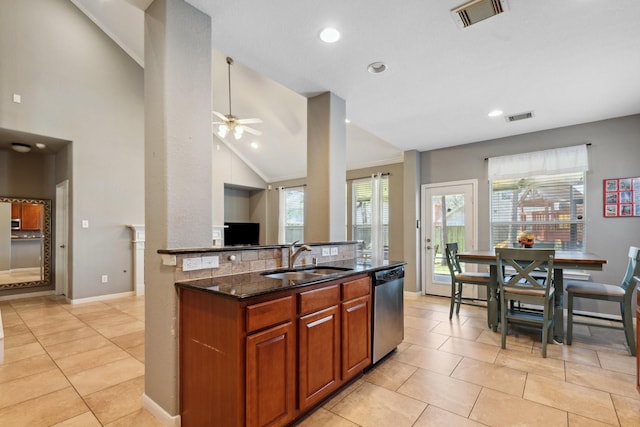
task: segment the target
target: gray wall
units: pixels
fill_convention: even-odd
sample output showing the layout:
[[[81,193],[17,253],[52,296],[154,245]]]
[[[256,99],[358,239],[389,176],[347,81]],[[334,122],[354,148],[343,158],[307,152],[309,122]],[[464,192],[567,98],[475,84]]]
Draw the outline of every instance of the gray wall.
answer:
[[[75,299],[124,292],[132,290],[130,236],[125,224],[144,223],[144,163],[143,71],[132,59],[68,0],[3,0],[0,7],[0,127],[73,141],[70,147],[56,157],[55,183],[70,177],[71,214],[70,221],[72,271],[71,297]],[[22,94],[22,104],[12,103],[12,93]],[[101,274],[109,274],[109,284],[100,284]],[[89,229],[81,229],[81,220],[89,220]],[[53,198],[54,193],[47,192],[46,198]]]
[[[602,256],[608,260],[602,272],[592,272],[592,279],[597,282],[620,283],[626,266],[629,245],[640,246],[640,222],[639,218],[604,218],[602,205],[603,189],[603,179],[636,176],[640,175],[638,163],[640,156],[640,115],[625,117],[560,128],[421,153],[421,184],[435,183],[479,178],[478,201],[479,217],[478,236],[478,248],[489,247],[489,207],[486,157],[515,154],[559,147],[591,143],[589,150],[590,169],[587,174],[586,229],[586,251]]]

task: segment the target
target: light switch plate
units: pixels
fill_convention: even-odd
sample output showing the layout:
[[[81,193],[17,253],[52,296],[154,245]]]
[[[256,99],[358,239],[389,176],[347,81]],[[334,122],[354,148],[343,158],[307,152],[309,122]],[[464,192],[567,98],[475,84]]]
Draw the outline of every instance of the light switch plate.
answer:
[[[330,248],[324,248],[323,246],[322,251],[322,256],[330,256]]]
[[[202,258],[200,257],[195,257],[191,258],[185,258],[183,259],[182,268],[183,271],[190,271],[195,270],[202,269]]]
[[[331,256],[339,255],[338,254],[338,248],[336,247],[331,247]]]

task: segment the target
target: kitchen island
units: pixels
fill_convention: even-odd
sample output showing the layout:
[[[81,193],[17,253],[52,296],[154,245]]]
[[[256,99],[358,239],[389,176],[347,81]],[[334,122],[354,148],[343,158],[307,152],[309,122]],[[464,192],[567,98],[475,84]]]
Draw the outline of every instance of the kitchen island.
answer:
[[[180,303],[180,389],[181,421],[183,426],[217,425],[232,426],[276,426],[287,425],[302,417],[362,373],[371,364],[372,304],[372,273],[405,264],[401,262],[364,261],[353,258],[297,268],[295,272],[323,271],[322,275],[302,274],[300,279],[274,278],[272,274],[286,270],[259,271],[223,276],[176,281]]]

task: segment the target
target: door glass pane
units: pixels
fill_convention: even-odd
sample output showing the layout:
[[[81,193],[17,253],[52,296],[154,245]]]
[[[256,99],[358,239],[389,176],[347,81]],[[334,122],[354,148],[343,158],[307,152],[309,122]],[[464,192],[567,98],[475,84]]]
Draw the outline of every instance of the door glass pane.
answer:
[[[458,242],[459,251],[465,250],[465,198],[463,193],[457,194],[453,194],[433,195],[431,201],[432,227],[431,234],[432,238],[433,268],[433,276],[432,281],[437,282],[450,281],[449,271],[447,266],[444,247],[448,243]]]

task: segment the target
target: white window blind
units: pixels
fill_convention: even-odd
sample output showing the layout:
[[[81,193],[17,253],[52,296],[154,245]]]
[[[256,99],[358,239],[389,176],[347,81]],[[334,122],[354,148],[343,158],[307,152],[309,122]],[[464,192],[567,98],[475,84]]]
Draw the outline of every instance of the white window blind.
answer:
[[[566,173],[573,172],[584,172],[588,170],[588,159],[587,146],[583,144],[578,146],[565,147],[554,149],[511,155],[488,158],[488,176],[490,180],[512,178],[521,178],[534,176]]]
[[[279,208],[279,243],[284,244],[291,243],[295,241],[304,241],[304,198],[305,192],[303,186],[287,188],[280,187]]]
[[[389,241],[388,237],[389,221],[389,185],[388,176],[378,176],[378,183],[372,178],[359,179],[352,181],[352,238],[363,242],[363,250],[365,255],[380,257],[384,259],[388,259],[388,249]],[[373,192],[377,187],[378,191],[378,196]]]
[[[534,247],[545,247],[560,250],[572,250],[583,251],[585,246],[585,226],[586,221],[585,202],[586,193],[585,172],[588,167],[588,159],[586,153],[586,146],[579,146],[584,148],[570,147],[566,150],[562,149],[489,159],[491,227],[491,238],[492,246],[508,247],[518,246],[518,236],[525,231],[534,236]],[[542,173],[537,161],[543,162],[546,166]],[[520,169],[530,171],[524,175],[520,173]],[[497,163],[490,161],[498,158]]]

